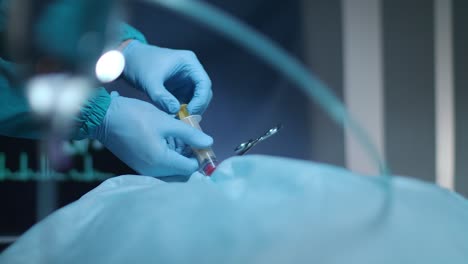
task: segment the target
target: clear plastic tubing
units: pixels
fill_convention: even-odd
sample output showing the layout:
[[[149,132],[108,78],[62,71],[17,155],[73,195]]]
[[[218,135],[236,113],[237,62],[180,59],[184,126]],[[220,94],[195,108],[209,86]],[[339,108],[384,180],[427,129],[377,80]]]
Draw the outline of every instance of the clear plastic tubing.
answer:
[[[200,168],[200,172],[207,176],[211,176],[211,175],[216,168],[217,164],[217,160],[215,154],[211,148],[202,149],[198,149],[192,148],[198,161]],[[187,109],[187,105],[183,104],[178,114],[179,119],[185,123],[197,129],[202,130],[199,124],[201,120],[201,116],[197,115],[190,115]]]

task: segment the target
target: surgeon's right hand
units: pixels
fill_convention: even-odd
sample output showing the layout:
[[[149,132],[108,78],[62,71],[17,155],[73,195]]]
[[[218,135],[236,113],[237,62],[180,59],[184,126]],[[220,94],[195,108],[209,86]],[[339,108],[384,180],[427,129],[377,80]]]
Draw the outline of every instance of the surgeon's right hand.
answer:
[[[92,137],[98,140],[120,159],[137,172],[144,175],[153,176],[190,175],[198,169],[198,164],[195,159],[186,157],[174,150],[173,144],[167,143],[173,138],[180,140],[186,144],[196,148],[206,148],[212,145],[213,141],[211,137],[196,129],[180,121],[160,110],[150,103],[120,96],[115,92],[111,92],[112,101],[102,123],[96,130]]]

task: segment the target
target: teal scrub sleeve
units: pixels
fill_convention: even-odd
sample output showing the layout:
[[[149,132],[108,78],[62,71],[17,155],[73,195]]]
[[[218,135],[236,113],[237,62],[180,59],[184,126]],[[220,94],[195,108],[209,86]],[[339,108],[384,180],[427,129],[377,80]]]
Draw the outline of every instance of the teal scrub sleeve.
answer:
[[[82,139],[87,138],[94,134],[97,127],[102,123],[110,104],[111,100],[109,93],[102,87],[95,90],[91,96],[90,99],[85,102],[81,108],[79,113],[74,119],[75,128],[71,138],[78,140]]]
[[[28,138],[33,139],[39,137],[41,129],[40,122],[32,115],[26,98],[22,89],[17,88],[17,84],[15,83],[16,65],[0,58],[0,135],[13,137]]]
[[[14,137],[34,139],[40,138],[43,127],[40,122],[31,110],[23,89],[20,87],[18,71],[20,71],[19,65],[0,58],[0,135]],[[90,97],[83,105],[78,115],[73,120],[73,125],[72,138],[77,139],[87,138],[102,121],[110,104],[110,97],[107,91],[103,87],[93,91]]]
[[[17,72],[18,64],[0,58],[0,135],[14,137],[37,139],[41,137],[41,132],[43,128],[40,121],[35,117],[30,108],[26,97],[24,94],[23,89],[19,88],[19,83],[14,81],[19,79]],[[78,115],[73,120],[73,130],[71,134],[71,138],[76,139],[81,139],[89,137],[102,122],[109,106],[111,99],[107,91],[103,88],[97,88],[83,105]],[[124,41],[130,39],[134,39],[146,44],[146,40],[143,34],[126,23],[119,23],[118,40],[119,44]],[[5,15],[9,5],[9,1],[4,0],[0,0],[0,31],[3,33],[6,27],[6,22]]]
[[[15,81],[17,64],[6,61],[0,58],[0,135],[14,137],[33,139],[39,139],[43,130],[43,126],[31,110],[24,92]],[[89,99],[83,105],[78,115],[73,118],[73,128],[71,137],[74,139],[82,139],[88,137],[102,122],[109,106],[111,99],[107,91],[103,88],[99,88],[94,90]]]
[[[148,42],[147,41],[144,35],[133,27],[126,23],[120,23],[119,27],[118,38],[119,44],[125,40],[134,39],[146,44]]]
[[[111,99],[107,91],[103,88],[98,88],[93,94],[90,100],[87,101],[82,107],[79,115],[75,118],[76,128],[72,138],[76,139],[84,139],[94,134],[96,129],[102,122],[109,106]],[[119,23],[118,44],[129,39],[134,39],[143,43],[147,43],[145,36],[140,32],[128,24],[122,22]]]

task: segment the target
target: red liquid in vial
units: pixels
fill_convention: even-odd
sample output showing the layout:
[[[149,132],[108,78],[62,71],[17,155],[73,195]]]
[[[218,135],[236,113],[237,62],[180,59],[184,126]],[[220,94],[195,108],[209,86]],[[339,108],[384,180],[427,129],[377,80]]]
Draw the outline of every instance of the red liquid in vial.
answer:
[[[211,176],[211,175],[214,171],[216,169],[216,165],[213,163],[210,162],[206,164],[205,165],[202,170],[203,170],[203,173],[207,176]]]

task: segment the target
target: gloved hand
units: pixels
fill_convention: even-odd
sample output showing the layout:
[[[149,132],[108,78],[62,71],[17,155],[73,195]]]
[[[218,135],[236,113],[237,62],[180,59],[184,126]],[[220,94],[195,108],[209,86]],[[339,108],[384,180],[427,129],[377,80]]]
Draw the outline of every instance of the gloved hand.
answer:
[[[167,49],[149,45],[133,40],[125,47],[123,51],[126,61],[124,72],[125,78],[144,91],[158,108],[168,113],[175,114],[180,108],[181,103],[188,103],[188,111],[192,114],[202,114],[208,106],[212,98],[211,81],[204,69],[193,52],[189,51]]]
[[[153,176],[190,175],[198,169],[197,159],[185,157],[175,150],[181,146],[176,146],[175,142],[183,143],[198,148],[205,148],[211,146],[213,142],[212,138],[202,132],[159,110],[151,104],[140,100],[119,96],[117,92],[111,92],[112,101],[102,123],[91,136],[98,140],[120,159],[139,173],[144,175]]]

